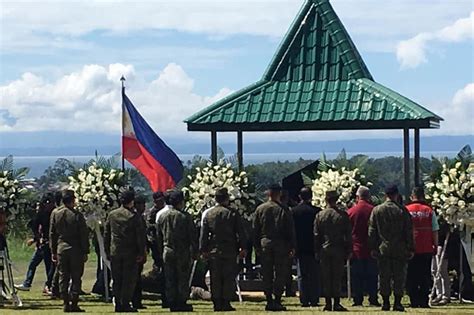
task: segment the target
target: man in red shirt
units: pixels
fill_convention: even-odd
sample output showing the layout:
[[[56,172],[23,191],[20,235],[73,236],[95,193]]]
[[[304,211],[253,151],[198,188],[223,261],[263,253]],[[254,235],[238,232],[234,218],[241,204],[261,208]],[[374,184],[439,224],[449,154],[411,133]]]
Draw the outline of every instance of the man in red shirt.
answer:
[[[438,235],[439,225],[435,214],[432,209],[425,201],[424,191],[422,187],[414,187],[411,196],[412,203],[406,206],[411,215],[413,224],[413,230],[415,246],[415,255],[408,265],[407,276],[407,289],[410,299],[411,307],[429,308],[429,297],[431,277],[431,263],[432,257],[436,250],[438,242]]]
[[[374,207],[370,202],[371,195],[368,187],[360,186],[356,193],[356,205],[349,209],[348,213],[352,226],[352,239],[353,253],[351,261],[352,273],[353,306],[361,306],[364,298],[364,292],[369,293],[369,304],[375,306],[380,306],[377,296],[377,284],[378,280],[377,263],[375,259],[370,256],[370,252],[368,246],[368,224],[371,213]]]

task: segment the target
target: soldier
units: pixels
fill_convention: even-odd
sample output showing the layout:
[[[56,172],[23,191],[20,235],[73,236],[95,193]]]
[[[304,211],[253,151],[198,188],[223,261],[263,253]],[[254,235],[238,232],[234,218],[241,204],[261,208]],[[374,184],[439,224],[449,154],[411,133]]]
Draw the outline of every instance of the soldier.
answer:
[[[132,306],[137,309],[146,309],[142,302],[142,274],[144,267],[145,262],[146,264],[146,253],[143,260],[141,263],[138,263],[137,274],[137,280],[135,288],[132,299]],[[134,203],[136,213],[139,217],[142,222],[142,224],[145,228],[146,224],[144,214],[146,207],[146,199],[142,196],[136,196]],[[143,229],[145,239],[146,237],[146,231],[147,230]]]
[[[265,310],[270,311],[285,311],[286,309],[281,303],[281,298],[287,277],[289,260],[293,257],[296,243],[293,219],[291,213],[280,205],[281,191],[281,186],[276,184],[269,187],[268,192],[269,200],[258,207],[255,213],[254,222],[254,228],[255,246],[257,254],[261,256],[262,272],[264,287],[264,291],[267,302]]]
[[[378,259],[380,290],[383,300],[382,310],[386,311],[390,310],[390,305],[391,283],[393,280],[393,289],[395,300],[393,308],[394,311],[405,311],[401,303],[406,276],[407,264],[408,260],[412,258],[414,253],[414,246],[411,217],[407,210],[396,201],[401,199],[396,185],[390,185],[385,188],[386,201],[373,209],[369,222],[368,241],[372,256]]]
[[[193,306],[186,303],[189,296],[189,281],[191,268],[191,259],[196,259],[197,247],[195,228],[191,216],[184,212],[184,196],[182,192],[177,190],[170,192],[168,209],[158,217],[157,228],[157,243],[162,254],[163,252],[163,260],[165,275],[166,298],[172,312],[189,311],[193,311]]]
[[[351,257],[352,245],[352,230],[350,221],[346,212],[338,209],[337,202],[339,198],[339,194],[335,191],[327,191],[325,199],[327,204],[327,208],[316,215],[314,226],[315,249],[316,255],[320,258],[321,266],[322,284],[323,292],[325,296],[326,304],[323,311],[348,311],[340,303],[341,287],[344,270],[344,262]]]
[[[104,240],[106,253],[111,263],[113,286],[113,291],[115,299],[115,312],[136,312],[137,310],[130,305],[137,279],[138,268],[138,264],[143,263],[145,255],[145,228],[140,217],[134,210],[134,201],[135,195],[133,191],[124,191],[120,197],[121,207],[110,212],[106,222]]]
[[[50,243],[53,262],[58,262],[60,294],[64,302],[64,312],[83,312],[78,305],[79,294],[81,290],[81,279],[84,269],[84,265],[87,260],[89,250],[88,229],[83,215],[75,209],[75,199],[74,192],[70,190],[64,190],[62,200],[64,205],[57,209],[51,214],[50,231]]]
[[[242,224],[240,216],[237,212],[228,208],[229,204],[229,196],[226,188],[221,188],[216,191],[215,196],[217,206],[208,211],[203,220],[200,237],[200,249],[204,258],[209,260],[211,280],[211,289],[212,299],[214,306],[214,311],[235,311],[230,302],[235,294],[235,280],[237,269],[237,254],[242,258],[247,254],[244,249],[245,243],[245,238]]]
[[[145,217],[147,232],[147,246],[151,253],[153,261],[153,268],[158,269],[162,268],[162,263],[160,255],[156,242],[156,217],[157,213],[165,207],[165,201],[164,194],[159,191],[152,194],[153,201],[153,207],[145,213]]]
[[[314,244],[314,223],[316,215],[322,210],[311,205],[312,193],[311,189],[307,187],[303,187],[300,191],[299,196],[301,200],[300,204],[294,207],[292,211],[295,227],[297,244],[296,251],[296,256],[298,264],[298,274],[299,296],[302,307],[319,306],[319,294],[320,290],[319,285],[319,262],[315,259]]]

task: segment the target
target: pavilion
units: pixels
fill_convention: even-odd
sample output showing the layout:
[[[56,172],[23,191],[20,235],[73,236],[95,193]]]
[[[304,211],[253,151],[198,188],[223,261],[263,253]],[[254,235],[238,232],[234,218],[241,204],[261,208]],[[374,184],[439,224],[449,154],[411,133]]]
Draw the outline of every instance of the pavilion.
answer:
[[[213,161],[217,163],[217,132],[237,132],[237,155],[240,169],[243,167],[243,132],[323,130],[348,130],[401,129],[403,133],[405,194],[410,190],[410,129],[414,129],[414,184],[420,184],[420,128],[439,128],[442,118],[413,101],[380,84],[375,82],[349,35],[328,0],[306,0],[302,8],[289,29],[260,80],[203,109],[185,120],[189,131],[207,131],[211,133],[211,156]]]

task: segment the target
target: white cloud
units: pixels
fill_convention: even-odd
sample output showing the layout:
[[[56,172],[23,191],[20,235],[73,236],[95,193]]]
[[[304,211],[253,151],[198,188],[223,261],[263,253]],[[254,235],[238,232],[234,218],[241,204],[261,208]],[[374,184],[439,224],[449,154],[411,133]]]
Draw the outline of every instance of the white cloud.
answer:
[[[123,74],[127,79],[127,93],[138,109],[154,129],[158,132],[168,134],[183,134],[187,126],[181,121],[190,115],[231,92],[229,89],[222,89],[216,95],[208,96],[202,96],[193,92],[194,82],[179,65],[171,63],[164,68],[156,79],[151,82],[146,82],[134,69],[133,65],[113,64],[108,66],[92,65],[86,65],[79,71],[68,74],[52,82],[31,73],[26,73],[19,79],[0,87],[0,131],[4,132],[13,131],[38,131],[42,130],[108,132],[116,133],[120,131],[121,125],[121,99],[119,78]]]
[[[451,102],[442,104],[434,104],[430,108],[436,113],[445,119],[441,123],[441,129],[438,131],[432,131],[431,134],[460,135],[474,135],[474,82],[472,82],[457,91],[452,98]]]
[[[174,30],[185,32],[207,34],[214,39],[236,34],[246,34],[279,37],[283,35],[300,8],[304,0],[248,0],[230,1],[208,0],[166,0],[114,1],[93,0],[83,1],[44,1],[0,0],[1,35],[0,42],[3,50],[11,50],[20,51],[27,48],[54,48],[93,49],[94,45],[90,44],[91,39],[85,40],[82,36],[98,31],[103,31],[113,34],[126,34],[148,30]],[[448,1],[444,0],[419,1],[407,0],[360,0],[356,1],[340,0],[332,0],[331,3],[351,34],[355,35],[357,42],[362,48],[372,51],[392,51],[398,39],[412,36],[417,32],[426,32],[432,29],[440,28],[472,8],[471,0]]]
[[[469,17],[456,20],[454,23],[437,31],[431,32],[423,32],[407,40],[402,41],[398,43],[396,52],[398,60],[402,68],[414,68],[422,64],[427,62],[428,45],[434,42],[450,43],[453,42],[461,42],[467,40],[474,39],[474,11],[472,11]]]

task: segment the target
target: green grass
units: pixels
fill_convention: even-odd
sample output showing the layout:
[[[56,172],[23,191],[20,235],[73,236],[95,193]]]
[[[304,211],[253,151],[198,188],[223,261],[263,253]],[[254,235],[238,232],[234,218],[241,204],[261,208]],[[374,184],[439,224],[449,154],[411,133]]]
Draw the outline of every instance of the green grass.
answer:
[[[18,292],[24,304],[22,308],[15,309],[13,306],[7,304],[4,308],[0,308],[0,314],[13,314],[17,313],[26,314],[32,313],[37,314],[62,314],[61,301],[51,299],[42,295],[42,289],[45,279],[44,265],[39,265],[31,291],[27,292]],[[21,246],[17,247],[18,243],[10,243],[11,255],[14,259],[15,265],[17,270],[13,270],[16,283],[21,283],[24,279],[30,256],[31,258],[33,248],[24,248]],[[266,314],[263,310],[265,304],[262,293],[244,293],[244,303],[233,302],[233,306],[237,308],[237,312],[229,314]],[[474,314],[474,305],[462,304],[455,302],[447,306],[428,309],[413,309],[407,308],[407,314]],[[80,306],[89,313],[97,314],[114,312],[112,304],[103,303],[92,295],[88,295],[81,297]],[[166,313],[170,311],[161,308],[157,295],[151,294],[144,294],[144,304],[149,308],[139,312],[149,314]],[[297,298],[285,298],[284,303],[288,308],[288,312],[282,313],[301,314],[310,314],[321,311],[322,307],[309,309],[302,309],[299,305]],[[90,290],[95,280],[95,272],[96,264],[92,259],[86,264],[85,274],[83,278],[83,288],[86,292]],[[351,302],[345,299],[341,302],[351,311],[344,314],[363,314],[367,313],[376,314],[387,314],[387,312],[381,312],[378,308],[368,307],[351,307]],[[210,302],[198,301],[190,301],[194,305],[195,313],[207,314],[212,312],[212,305]],[[405,297],[405,306],[409,303]],[[389,312],[393,314],[397,313]]]

